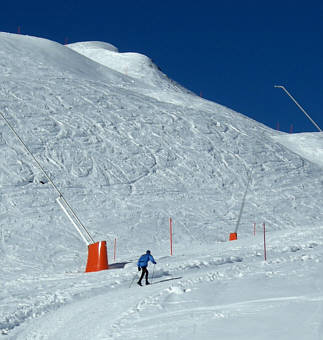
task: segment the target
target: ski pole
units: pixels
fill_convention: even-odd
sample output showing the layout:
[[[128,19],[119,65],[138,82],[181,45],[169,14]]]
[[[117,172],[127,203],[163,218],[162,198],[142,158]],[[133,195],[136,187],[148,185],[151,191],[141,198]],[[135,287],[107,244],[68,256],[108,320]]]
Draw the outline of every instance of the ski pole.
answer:
[[[131,287],[134,281],[137,276],[137,273],[136,273],[131,282],[129,286],[129,289]]]
[[[151,282],[152,284],[153,281],[155,268],[155,264],[154,264],[152,277]]]

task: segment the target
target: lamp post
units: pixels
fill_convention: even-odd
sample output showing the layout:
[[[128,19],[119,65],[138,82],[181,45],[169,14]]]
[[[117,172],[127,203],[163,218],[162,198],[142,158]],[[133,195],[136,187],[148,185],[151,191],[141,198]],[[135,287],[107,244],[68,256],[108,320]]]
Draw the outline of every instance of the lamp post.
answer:
[[[284,86],[278,85],[274,85],[275,88],[280,88],[284,90],[286,94],[290,97],[299,108],[313,124],[318,130],[319,132],[323,132],[322,131],[318,125],[315,122],[304,109],[296,100],[287,90]]]

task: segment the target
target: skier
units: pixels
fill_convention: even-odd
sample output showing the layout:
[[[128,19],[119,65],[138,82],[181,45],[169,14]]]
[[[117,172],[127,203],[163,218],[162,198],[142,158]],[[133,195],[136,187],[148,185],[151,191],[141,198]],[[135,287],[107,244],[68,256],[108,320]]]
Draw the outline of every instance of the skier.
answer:
[[[151,254],[150,250],[147,250],[145,255],[144,253],[139,259],[137,264],[138,268],[138,271],[142,270],[142,273],[140,278],[138,282],[136,283],[141,286],[142,286],[142,284],[141,282],[144,276],[145,276],[146,281],[146,285],[147,285],[151,284],[148,281],[148,275],[149,273],[147,269],[148,263],[150,261],[155,264],[156,264],[156,262]]]

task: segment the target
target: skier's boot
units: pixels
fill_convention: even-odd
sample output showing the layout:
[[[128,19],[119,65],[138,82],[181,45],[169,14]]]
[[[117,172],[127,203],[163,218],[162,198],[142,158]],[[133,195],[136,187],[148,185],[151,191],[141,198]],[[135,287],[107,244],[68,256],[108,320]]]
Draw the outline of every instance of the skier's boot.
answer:
[[[150,281],[149,283],[147,280],[146,285],[150,285]]]
[[[142,286],[142,283],[139,281],[136,283],[140,286]]]

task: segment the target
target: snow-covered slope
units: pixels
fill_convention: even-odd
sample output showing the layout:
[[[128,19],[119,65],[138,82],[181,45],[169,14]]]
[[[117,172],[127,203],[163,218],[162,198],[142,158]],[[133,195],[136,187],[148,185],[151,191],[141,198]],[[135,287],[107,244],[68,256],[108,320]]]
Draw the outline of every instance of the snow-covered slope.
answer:
[[[306,159],[323,167],[323,133],[319,133],[308,133],[290,134],[286,134],[274,137],[280,143],[301,156]]]
[[[3,332],[16,339],[77,339],[81,328],[85,339],[137,338],[142,328],[148,337],[162,339],[189,338],[185,332],[193,333],[192,339],[207,338],[214,331],[213,320],[241,319],[240,307],[248,314],[257,304],[259,312],[266,310],[267,302],[274,304],[272,316],[282,304],[290,311],[289,301],[297,302],[297,306],[321,306],[321,295],[314,290],[313,299],[303,289],[292,286],[296,298],[291,300],[284,287],[275,289],[275,285],[283,284],[286,277],[300,282],[303,270],[307,270],[306,288],[314,286],[315,269],[319,269],[322,252],[322,238],[313,236],[322,225],[322,167],[283,146],[284,135],[227,108],[200,98],[183,89],[164,75],[143,55],[118,53],[113,46],[100,43],[81,43],[65,46],[39,38],[0,33],[0,110],[8,119],[72,206],[95,240],[107,240],[110,260],[113,239],[117,237],[117,261],[127,265],[122,269],[83,275],[87,254],[87,248],[54,200],[57,195],[4,122],[0,122],[0,171],[1,293],[0,325]],[[135,272],[135,259],[147,248],[151,249],[157,260],[155,279],[180,278],[153,286],[137,295],[128,286]],[[265,264],[261,261],[261,236],[251,239],[255,221],[258,227],[265,221],[271,242],[272,262]],[[251,180],[238,229],[239,241],[224,242],[235,229],[249,176]],[[168,217],[174,220],[174,257],[169,257]],[[258,293],[256,298],[250,297],[260,281],[268,285],[266,294]],[[80,326],[86,318],[94,328]],[[239,284],[247,290],[240,300]],[[274,277],[274,285],[267,282],[267,277]],[[195,324],[205,319],[205,328]],[[318,329],[321,325],[317,319],[313,319]],[[165,332],[165,324],[173,333]]]
[[[96,42],[89,41],[91,42],[84,42],[69,44],[68,47],[97,62],[121,73],[133,78],[138,79],[152,86],[157,86],[159,91],[163,88],[170,89],[181,92],[188,93],[189,91],[183,88],[170,79],[155,65],[151,59],[144,55],[137,53],[120,53],[116,47],[108,43]]]

